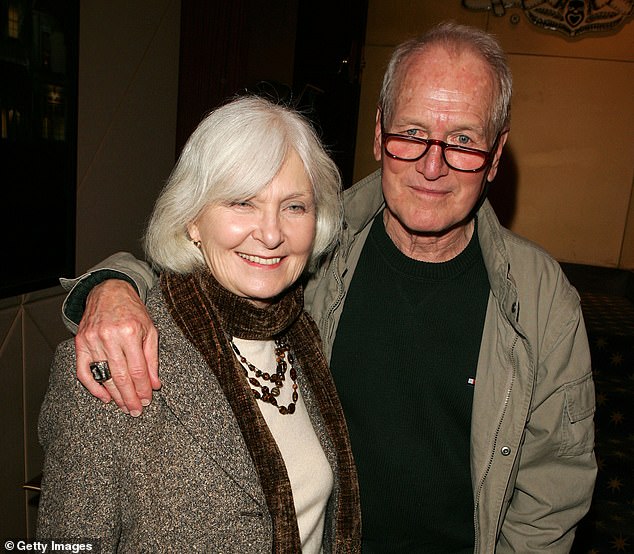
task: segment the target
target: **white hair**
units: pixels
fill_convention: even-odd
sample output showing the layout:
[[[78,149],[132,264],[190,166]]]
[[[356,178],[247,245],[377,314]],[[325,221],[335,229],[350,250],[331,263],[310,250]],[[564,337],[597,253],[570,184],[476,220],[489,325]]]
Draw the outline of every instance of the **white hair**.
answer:
[[[337,167],[327,154],[309,122],[295,111],[255,96],[246,96],[231,101],[207,115],[189,138],[165,186],[157,200],[146,231],[144,242],[146,256],[156,268],[179,273],[187,273],[205,265],[201,251],[192,244],[186,228],[208,204],[226,201],[239,201],[256,195],[267,186],[278,173],[291,152],[295,151],[301,160],[312,185],[316,210],[316,235],[309,263],[314,265],[318,259],[332,248],[340,231],[342,219],[341,180]]]
[[[480,57],[489,67],[494,80],[494,94],[488,132],[491,139],[509,125],[512,90],[512,75],[505,54],[497,40],[491,34],[479,29],[449,21],[440,23],[421,35],[399,45],[393,53],[384,76],[378,105],[382,111],[385,125],[391,124],[399,91],[410,60],[414,56],[433,46],[440,46],[448,50],[467,50]]]

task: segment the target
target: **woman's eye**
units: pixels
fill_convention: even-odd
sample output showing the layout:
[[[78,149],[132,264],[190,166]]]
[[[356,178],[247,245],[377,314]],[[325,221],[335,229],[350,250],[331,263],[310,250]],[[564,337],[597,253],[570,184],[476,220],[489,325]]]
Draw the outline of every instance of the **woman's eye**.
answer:
[[[251,205],[250,201],[245,200],[243,201],[233,201],[228,204],[232,207],[239,207],[237,208],[246,207],[250,207]]]
[[[294,213],[303,213],[306,211],[306,207],[304,205],[300,204],[291,204],[286,208],[290,211]]]

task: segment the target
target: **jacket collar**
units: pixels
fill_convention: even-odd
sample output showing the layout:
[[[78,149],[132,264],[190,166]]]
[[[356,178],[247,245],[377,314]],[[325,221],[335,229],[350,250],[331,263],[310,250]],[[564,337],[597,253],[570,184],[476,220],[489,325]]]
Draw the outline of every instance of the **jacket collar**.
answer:
[[[496,300],[498,305],[508,321],[521,336],[526,336],[519,322],[520,311],[521,307],[516,282],[512,273],[511,262],[505,244],[503,234],[507,232],[501,225],[488,199],[486,199],[477,214],[478,220],[478,235],[492,293]]]
[[[385,205],[381,184],[381,170],[377,170],[360,181],[350,188],[345,191],[344,196],[345,226],[347,231],[351,232],[355,235],[362,230],[373,221],[376,216],[382,211]]]

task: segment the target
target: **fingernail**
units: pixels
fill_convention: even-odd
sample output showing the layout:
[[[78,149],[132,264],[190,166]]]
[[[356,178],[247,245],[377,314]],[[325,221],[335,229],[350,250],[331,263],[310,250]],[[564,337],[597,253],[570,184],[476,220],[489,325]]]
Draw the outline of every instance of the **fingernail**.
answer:
[[[121,406],[121,412],[122,410],[125,414],[129,415],[130,413],[127,407],[123,406],[122,408]]]
[[[141,415],[141,411],[139,410],[134,410],[130,412],[130,415],[133,417],[137,417]]]
[[[150,405],[151,401],[148,399],[141,399],[141,402],[142,406],[146,407]]]

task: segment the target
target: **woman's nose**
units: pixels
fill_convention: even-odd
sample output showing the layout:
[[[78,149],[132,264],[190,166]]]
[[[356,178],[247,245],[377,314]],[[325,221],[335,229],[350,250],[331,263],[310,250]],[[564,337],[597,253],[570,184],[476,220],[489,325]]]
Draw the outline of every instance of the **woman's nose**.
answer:
[[[273,249],[280,245],[283,240],[283,236],[279,214],[277,211],[265,211],[260,218],[254,233],[254,237],[265,245],[269,249]]]

